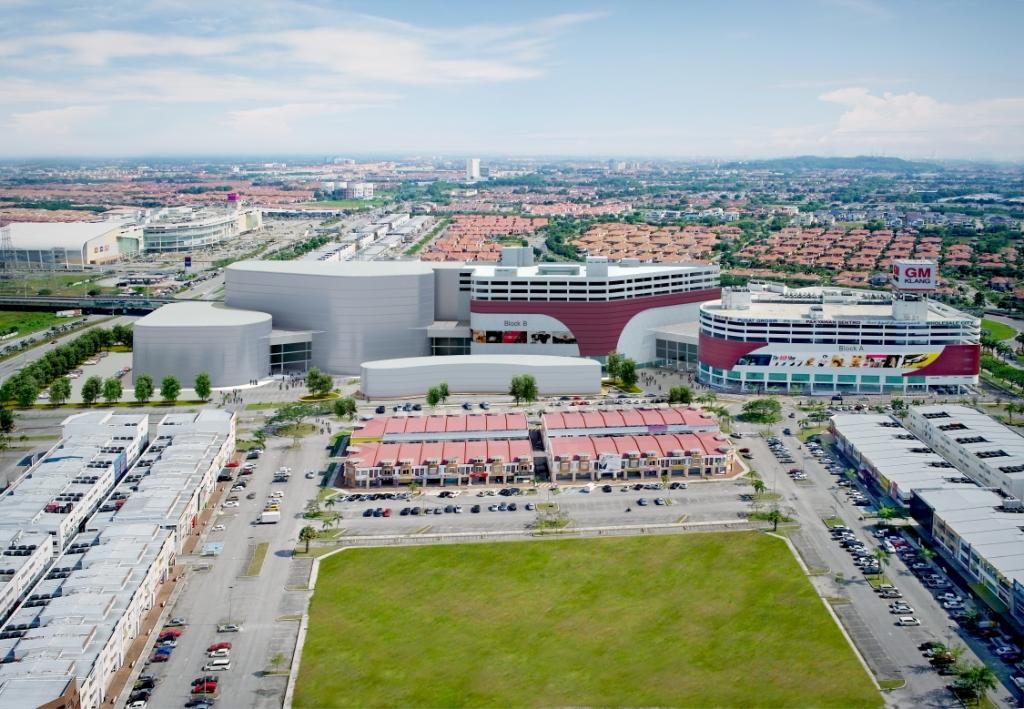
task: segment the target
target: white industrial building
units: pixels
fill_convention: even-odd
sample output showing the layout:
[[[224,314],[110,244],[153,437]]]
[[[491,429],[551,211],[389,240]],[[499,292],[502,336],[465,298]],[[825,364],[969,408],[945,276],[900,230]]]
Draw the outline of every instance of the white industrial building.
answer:
[[[981,584],[1004,606],[1009,618],[1020,628],[1024,627],[1024,515],[1019,507],[1007,508],[1005,499],[995,492],[971,486],[956,490],[925,490],[917,493],[920,508],[916,515],[934,540],[942,556],[970,581]]]
[[[111,453],[135,465],[117,472],[118,486],[99,497],[100,512],[83,497],[75,507],[84,513],[63,544],[45,544],[60,555],[44,569],[47,575],[24,588],[21,605],[0,624],[0,703],[6,709],[71,706],[95,709],[109,702],[107,692],[113,675],[129,661],[129,648],[142,632],[145,618],[156,609],[157,601],[218,473],[234,446],[236,416],[223,410],[204,410],[197,413],[166,414],[156,426],[152,443],[135,462],[126,449],[144,448],[149,432],[147,415],[127,416],[96,412],[70,417],[64,422],[64,438],[46,457],[0,498],[0,535],[11,540],[9,549],[29,548],[32,539],[48,539],[37,520],[23,514],[25,507],[9,500],[29,496],[32,480],[57,477],[56,462],[76,459],[88,450],[83,441],[108,440]],[[90,471],[90,464],[101,463],[95,470],[105,473],[110,469],[107,459],[79,458],[78,465]]]
[[[142,229],[138,225],[123,221],[96,221],[92,222],[13,222],[2,228],[10,238],[10,251],[0,251],[0,258],[13,269],[66,270],[80,270],[90,266],[108,265],[139,253],[143,237]]]
[[[897,421],[887,415],[877,414],[840,414],[832,417],[829,427],[838,448],[845,456],[856,464],[856,472],[863,478],[871,480],[895,501],[909,507],[914,493],[924,489],[959,489],[972,484],[969,479]]]
[[[423,395],[428,388],[445,381],[452,393],[507,393],[513,376],[530,375],[535,378],[539,395],[594,394],[601,392],[601,365],[594,360],[566,357],[539,355],[455,355],[447,356],[405,358],[364,362],[361,368],[361,391],[368,398],[384,398]]]
[[[981,485],[999,490],[1019,500],[1024,499],[1024,437],[990,417],[965,405],[910,406],[906,419],[907,426],[925,442]]]

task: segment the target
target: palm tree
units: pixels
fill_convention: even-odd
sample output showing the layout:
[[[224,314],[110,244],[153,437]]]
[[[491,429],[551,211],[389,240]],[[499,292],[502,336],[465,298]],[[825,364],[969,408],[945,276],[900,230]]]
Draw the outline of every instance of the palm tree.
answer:
[[[702,394],[698,397],[698,400],[706,405],[712,404],[718,399],[715,393],[709,391]]]
[[[1024,331],[1016,333],[1015,340],[1020,346],[1017,350],[1024,353]]]
[[[333,509],[337,503],[336,497],[332,496],[326,499],[324,503],[325,507],[330,510],[334,510]]]
[[[766,518],[769,521],[773,523],[773,532],[777,532],[777,529],[780,522],[785,521],[785,517],[777,507],[772,509],[767,513]]]
[[[925,563],[929,562],[937,556],[937,553],[930,548],[922,546],[919,550],[919,555]]]
[[[882,522],[882,526],[888,526],[889,521],[897,515],[896,509],[887,505],[882,505],[877,512],[877,516]]]
[[[984,665],[971,665],[961,667],[956,685],[963,690],[978,703],[993,689],[998,685],[998,679],[992,670]]]
[[[1024,405],[1019,405],[1011,401],[1006,404],[1005,408],[1007,415],[1009,424],[1013,424],[1013,415],[1016,413],[1020,413],[1024,407]]]
[[[299,540],[305,542],[305,551],[308,555],[309,549],[310,541],[316,538],[317,532],[313,527],[308,525],[301,528],[299,535]]]
[[[766,488],[764,481],[759,478],[756,478],[750,481],[756,495],[759,495],[763,494]]]
[[[879,582],[884,578],[884,572],[885,568],[890,562],[891,554],[883,548],[877,548],[874,553],[874,557],[879,563],[879,572],[877,577]]]

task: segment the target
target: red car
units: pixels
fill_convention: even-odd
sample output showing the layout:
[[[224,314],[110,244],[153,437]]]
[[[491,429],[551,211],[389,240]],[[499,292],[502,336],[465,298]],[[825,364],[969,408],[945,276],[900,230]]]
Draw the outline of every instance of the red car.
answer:
[[[170,656],[166,654],[154,653],[150,658],[150,662],[154,663],[158,663],[167,662]]]
[[[240,462],[236,460],[232,460],[228,462],[227,462],[225,466],[225,467],[230,468],[234,468],[239,467],[240,463]]]
[[[389,508],[385,508],[383,512],[383,517],[388,517],[392,516],[392,510]]]
[[[161,636],[170,635],[176,638],[180,636],[183,631],[177,628],[170,627],[166,627],[161,630]]]
[[[223,649],[230,650],[232,649],[232,642],[219,642],[212,645],[207,648],[207,652],[213,652],[217,650]]]
[[[193,686],[191,692],[193,694],[200,694],[215,693],[217,689],[217,683],[213,682],[207,682],[205,683]]]

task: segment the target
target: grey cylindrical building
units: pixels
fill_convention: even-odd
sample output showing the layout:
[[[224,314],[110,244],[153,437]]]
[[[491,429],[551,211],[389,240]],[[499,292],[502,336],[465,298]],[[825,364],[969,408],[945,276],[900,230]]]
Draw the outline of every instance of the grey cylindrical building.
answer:
[[[275,328],[312,331],[312,364],[322,370],[333,373],[358,374],[363,361],[426,355],[430,352],[427,330],[434,318],[434,274],[431,266],[418,262],[316,262],[246,261],[233,264],[226,269],[225,302],[230,307],[256,309],[271,313]]]
[[[137,321],[134,326],[133,381],[142,374],[151,375],[158,386],[165,376],[176,376],[185,388],[191,387],[200,372],[208,372],[214,387],[226,387],[246,384],[249,380],[263,378],[269,373],[269,353],[272,319],[268,313],[227,308],[219,304],[204,302],[185,302],[166,305]]]

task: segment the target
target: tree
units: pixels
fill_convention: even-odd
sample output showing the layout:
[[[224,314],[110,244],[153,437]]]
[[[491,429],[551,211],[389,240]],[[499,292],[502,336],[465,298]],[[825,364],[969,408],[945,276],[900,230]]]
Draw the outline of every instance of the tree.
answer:
[[[440,395],[441,402],[444,403],[449,399],[450,395],[449,387],[447,382],[441,382],[438,386],[438,391]]]
[[[636,386],[638,378],[636,370],[636,362],[630,358],[624,358],[619,366],[619,374],[618,379],[625,389],[631,389]]]
[[[102,379],[97,376],[92,376],[85,381],[82,388],[81,394],[83,402],[88,406],[93,405],[100,396],[102,392]]]
[[[973,305],[977,307],[983,307],[987,304],[987,300],[984,292],[979,290],[980,291],[976,291],[973,297]]]
[[[441,400],[441,394],[439,388],[435,386],[428,389],[426,396],[426,402],[428,406],[433,407],[437,406]]]
[[[1024,331],[1022,331],[1017,333],[1014,339],[1019,344],[1018,351],[1024,352]]]
[[[69,400],[71,396],[71,384],[69,379],[64,376],[54,380],[49,389],[50,399],[51,403],[58,406]]]
[[[266,432],[262,427],[255,430],[252,435],[253,439],[256,444],[258,448],[263,449],[265,445],[266,439]]]
[[[333,380],[331,376],[320,372],[318,368],[311,368],[306,376],[305,383],[311,396],[317,398],[324,398],[329,394],[333,386]]]
[[[102,396],[105,402],[109,404],[116,402],[121,398],[123,391],[121,381],[114,377],[104,380],[102,391]]]
[[[746,402],[742,407],[744,420],[757,423],[768,424],[775,423],[780,420],[781,409],[781,405],[777,400],[768,398],[766,399],[756,399]]]
[[[357,401],[352,397],[343,397],[334,402],[333,411],[337,417],[350,420],[354,418],[357,412]]]
[[[317,531],[311,526],[308,525],[301,528],[299,534],[299,540],[305,543],[305,552],[309,554],[309,549],[310,541],[317,537]]]
[[[200,372],[196,377],[194,387],[197,396],[204,401],[208,401],[210,397],[212,389],[212,385],[210,375],[205,372]]]
[[[138,377],[135,381],[134,390],[134,394],[136,401],[140,404],[147,403],[152,398],[154,390],[154,382],[151,376],[145,374]]]
[[[623,360],[623,356],[614,351],[608,354],[606,360],[606,372],[609,378],[614,379],[618,379],[620,375],[620,366]]]
[[[754,490],[755,494],[759,495],[764,493],[766,489],[766,485],[764,481],[759,478],[755,478],[750,482]]]
[[[0,408],[0,434],[9,435],[16,429],[16,422],[14,414],[12,411],[6,408]]]
[[[717,395],[713,392],[708,391],[700,395],[697,400],[706,406],[713,404],[717,399]]]
[[[988,666],[973,664],[961,665],[955,685],[970,697],[978,701],[985,697],[989,692],[998,686],[998,680],[995,674]]]
[[[874,553],[874,557],[879,564],[879,570],[878,579],[883,579],[885,567],[891,562],[891,553],[879,547]]]
[[[670,404],[690,404],[693,400],[693,392],[689,387],[682,385],[678,385],[670,388],[669,393],[668,400]]]
[[[786,519],[779,509],[776,507],[769,511],[766,516],[766,520],[772,522],[773,526],[773,532],[777,532],[778,524]]]
[[[877,517],[882,520],[883,526],[888,526],[889,521],[897,516],[897,509],[887,505],[882,505],[877,512]]]
[[[160,392],[163,401],[172,402],[176,401],[181,389],[180,381],[175,376],[167,376],[162,380]]]
[[[1013,414],[1021,412],[1023,407],[1011,401],[1006,404],[1005,408],[1007,415],[1009,424],[1013,424]]]
[[[512,377],[509,394],[514,398],[517,406],[521,401],[530,402],[535,401],[538,396],[538,390],[535,378],[531,375],[525,374]]]

